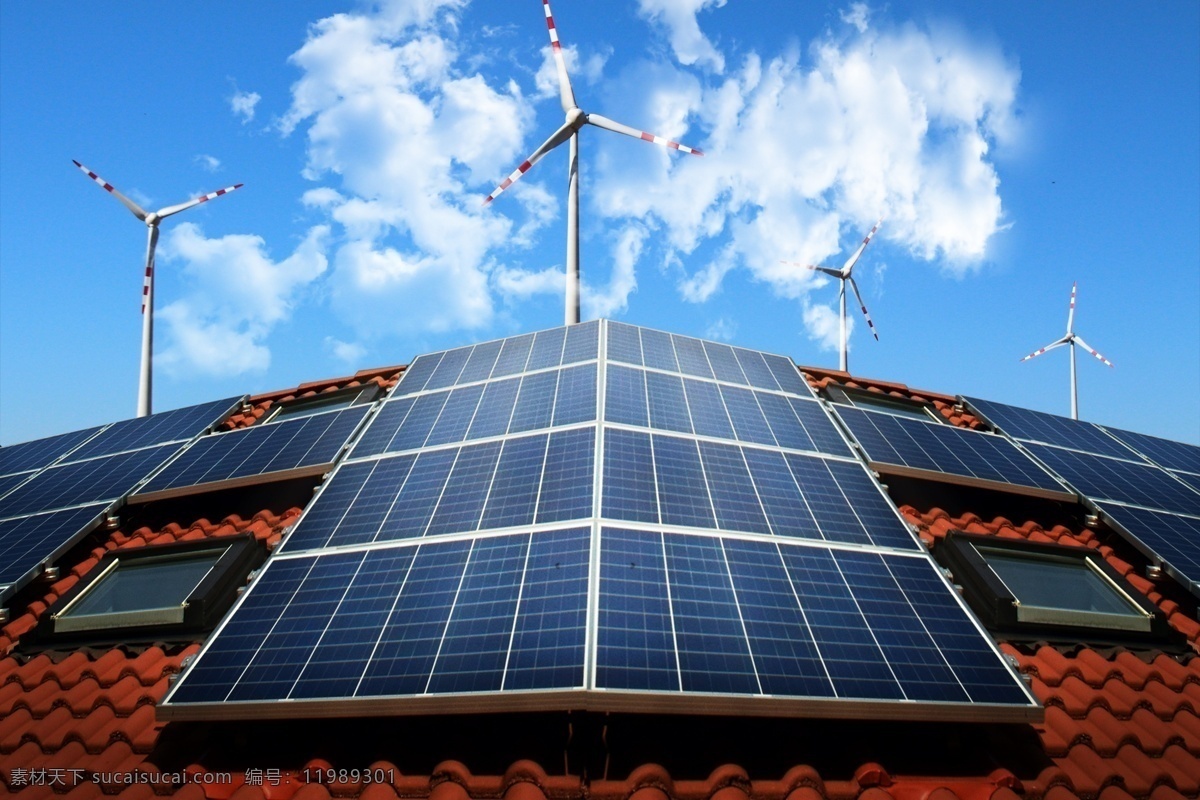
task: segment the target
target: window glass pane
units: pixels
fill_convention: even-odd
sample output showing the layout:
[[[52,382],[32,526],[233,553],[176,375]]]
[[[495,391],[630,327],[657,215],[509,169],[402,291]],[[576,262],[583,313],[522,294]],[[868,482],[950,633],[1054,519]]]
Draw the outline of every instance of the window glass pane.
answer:
[[[979,548],[989,565],[1023,605],[1084,611],[1142,616],[1137,610],[1083,560],[1070,562],[1015,555],[989,548]]]
[[[84,597],[62,616],[72,617],[176,607],[182,604],[223,554],[226,549],[219,549],[163,560],[151,559],[128,563],[121,563],[86,593]]]
[[[927,422],[937,421],[929,415],[923,406],[917,406],[901,401],[891,400],[885,397],[863,396],[856,395],[850,398],[853,405],[862,408],[883,411],[898,416],[917,419]]]
[[[342,393],[327,397],[306,398],[281,407],[277,413],[271,418],[271,422],[277,422],[287,419],[299,418],[337,409],[349,408],[359,396],[359,392]]]

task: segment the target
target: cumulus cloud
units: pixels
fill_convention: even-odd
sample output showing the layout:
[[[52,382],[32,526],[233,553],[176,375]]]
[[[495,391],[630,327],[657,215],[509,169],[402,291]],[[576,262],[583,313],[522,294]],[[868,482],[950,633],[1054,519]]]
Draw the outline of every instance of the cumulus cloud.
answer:
[[[568,45],[561,49],[573,88],[582,84],[596,84],[602,76],[610,51],[595,53],[581,60],[578,49],[575,45]],[[547,46],[542,51],[542,62],[535,75],[535,98],[540,99],[551,97],[557,98],[560,92],[556,62],[551,47]]]
[[[275,326],[288,319],[303,289],[327,269],[325,250],[329,229],[325,225],[312,228],[291,255],[279,261],[271,260],[262,237],[251,235],[231,235],[208,239],[198,225],[186,222],[175,225],[158,250],[162,260],[181,263],[186,290],[184,297],[159,310],[156,316],[166,324],[166,346],[155,361],[170,373],[178,375],[196,373],[224,377],[268,368],[271,354],[264,341]]]
[[[812,271],[782,261],[840,266],[847,252],[879,216],[888,217],[880,236],[959,275],[979,267],[992,237],[1005,226],[993,149],[1014,138],[1019,70],[996,49],[947,28],[875,27],[865,5],[846,12],[849,29],[823,36],[809,47],[807,57],[796,50],[769,57],[750,52],[725,77],[707,80],[675,65],[632,65],[610,82],[610,92],[655,119],[663,134],[703,147],[704,159],[640,152],[624,158],[609,154],[621,143],[601,142],[595,204],[611,225],[635,219],[664,233],[663,263],[689,264],[678,284],[682,298],[696,303],[711,299],[731,272],[743,269],[781,296],[803,300],[820,281]],[[828,307],[808,306],[804,317],[809,331],[820,343],[837,342],[836,324],[830,335]]]
[[[229,104],[234,115],[240,118],[243,124],[247,124],[254,119],[256,108],[262,97],[256,92],[247,92],[235,90],[234,94],[229,99]]]
[[[584,280],[581,292],[581,300],[584,310],[584,316],[589,318],[617,316],[627,309],[629,295],[635,291],[637,286],[635,266],[641,256],[644,244],[649,234],[645,226],[630,224],[616,234],[612,257],[612,271],[607,286],[597,287]]]
[[[215,172],[219,170],[221,166],[221,161],[212,155],[204,154],[195,155],[194,161],[204,169],[209,172]]]
[[[870,10],[866,3],[862,2],[852,3],[850,7],[839,12],[842,21],[855,27],[859,33],[865,33],[869,25],[870,15]]]
[[[721,317],[709,324],[706,328],[704,334],[705,338],[713,340],[724,341],[733,341],[736,335],[739,326],[736,320],[731,319],[728,317]]]
[[[840,350],[840,318],[839,313],[829,306],[805,302],[803,309],[803,319],[810,338],[817,343],[822,350]],[[854,317],[847,315],[847,331],[848,343],[853,341],[851,335],[854,328]]]
[[[513,164],[522,148],[533,111],[515,82],[494,83],[463,65],[470,61],[458,50],[458,13],[464,3],[457,0],[394,0],[360,12],[334,15],[311,25],[306,42],[289,59],[302,73],[293,86],[291,106],[278,123],[285,136],[303,126],[307,150],[306,177],[323,185],[304,193],[305,205],[326,212],[345,234],[333,257],[330,294],[333,307],[360,335],[371,336],[487,325],[494,316],[489,276],[494,268],[494,251],[514,244],[511,222],[503,215],[480,209],[481,199]],[[540,209],[550,204],[546,194],[526,187],[522,199],[527,208]],[[517,243],[530,238],[543,223],[532,223],[517,231]]]
[[[366,348],[358,343],[345,342],[328,335],[324,340],[325,347],[340,361],[350,366],[358,365],[366,355]]]
[[[647,18],[665,30],[676,58],[681,64],[706,66],[718,73],[723,71],[725,63],[723,56],[701,30],[697,18],[698,13],[707,8],[718,8],[725,5],[725,0],[639,0],[639,11]]]

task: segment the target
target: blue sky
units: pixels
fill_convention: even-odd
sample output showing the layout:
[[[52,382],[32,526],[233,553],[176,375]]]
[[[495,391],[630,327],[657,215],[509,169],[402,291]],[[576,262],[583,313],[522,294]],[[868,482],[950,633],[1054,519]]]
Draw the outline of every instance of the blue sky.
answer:
[[[1117,366],[1079,359],[1080,413],[1086,419],[1193,442],[1200,441],[1200,6],[1194,3],[829,3],[645,0],[600,4],[558,0],[554,8],[581,107],[705,150],[701,160],[590,127],[581,133],[583,316],[598,315],[791,355],[801,364],[836,366],[836,288],[778,260],[839,265],[878,216],[888,217],[855,273],[882,339],[873,340],[855,318],[849,366],[857,374],[1063,413],[1069,408],[1066,350],[1020,364],[1020,357],[1062,335],[1072,280],[1080,282],[1076,330]],[[164,222],[158,260],[155,403],[158,410],[411,360],[422,352],[561,324],[566,147],[553,152],[485,211],[481,199],[562,123],[540,3],[416,0],[359,5],[348,1],[275,4],[268,14],[246,3],[5,4],[0,24],[0,441],[6,444],[130,416],[135,408],[144,232],[137,220],[72,167],[77,158],[139,202],[157,208],[237,182],[245,189]]]

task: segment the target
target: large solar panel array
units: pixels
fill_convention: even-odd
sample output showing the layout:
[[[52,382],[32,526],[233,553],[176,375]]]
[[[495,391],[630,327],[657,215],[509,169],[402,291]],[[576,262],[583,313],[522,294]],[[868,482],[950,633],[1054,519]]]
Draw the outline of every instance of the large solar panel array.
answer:
[[[964,398],[973,410],[994,426],[1022,444],[1023,448],[1061,477],[1076,493],[1091,503],[1146,556],[1159,562],[1195,594],[1200,595],[1200,500],[1200,447],[976,398]]]
[[[0,598],[6,597],[96,525],[108,510],[193,438],[226,416],[241,398],[230,398],[3,448],[3,469],[18,471],[0,477],[0,575]]]
[[[480,691],[489,693],[489,707],[642,709],[661,701],[678,711],[741,710],[748,700],[762,713],[848,713],[845,703],[886,716],[1029,719],[1037,705],[969,615],[790,361],[777,356],[606,322],[549,331],[423,356],[413,363],[233,612],[168,696],[163,713],[179,717],[408,713],[475,709]]]
[[[133,498],[146,499],[220,483],[245,482],[268,475],[324,467],[334,463],[366,416],[372,406],[364,405],[346,409],[321,413],[207,436],[198,439],[143,486]]]
[[[914,472],[918,474],[936,473],[983,485],[996,484],[1034,489],[1053,496],[1065,495],[1065,489],[1047,472],[1004,437],[929,421],[929,422],[835,404],[834,409],[860,445],[868,461],[881,471]]]

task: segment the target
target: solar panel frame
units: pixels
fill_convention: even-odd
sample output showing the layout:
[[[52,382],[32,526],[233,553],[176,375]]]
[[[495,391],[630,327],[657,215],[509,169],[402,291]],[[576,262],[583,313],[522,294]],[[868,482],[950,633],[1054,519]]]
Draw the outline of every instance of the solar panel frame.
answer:
[[[0,449],[0,476],[6,476],[22,473],[28,474],[51,465],[103,430],[107,426],[98,426],[90,428],[35,440],[7,445]]]
[[[1093,504],[1104,516],[1109,525],[1119,532],[1149,559],[1162,567],[1194,595],[1200,596],[1200,516],[1191,516],[1135,507],[1117,503],[1098,501]]]
[[[1082,496],[1092,500],[1109,500],[1169,512],[1200,515],[1200,493],[1167,471],[1144,462],[1127,461],[1084,452],[1045,445],[1029,443],[1025,447],[1032,455],[1059,475]]]
[[[97,527],[105,518],[109,505],[104,502],[80,507],[39,513],[0,521],[0,604],[42,572],[44,565],[50,564],[73,546],[78,539]]]
[[[210,429],[224,419],[240,405],[244,396],[237,396],[112,423],[72,451],[60,463],[72,462],[141,449],[172,442],[185,442]]]

